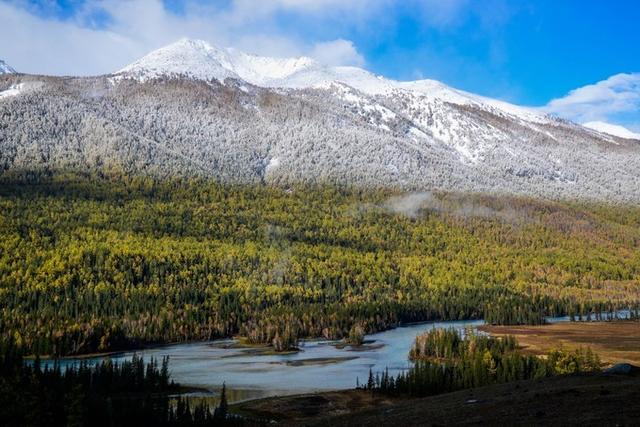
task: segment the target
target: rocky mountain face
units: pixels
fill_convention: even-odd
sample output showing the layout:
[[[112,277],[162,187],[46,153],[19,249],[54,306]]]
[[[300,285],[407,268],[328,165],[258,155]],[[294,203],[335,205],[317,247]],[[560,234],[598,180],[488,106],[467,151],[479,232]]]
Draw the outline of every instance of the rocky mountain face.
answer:
[[[308,58],[284,59],[259,57],[186,39],[159,50],[110,75],[85,78],[62,78],[9,74],[0,76],[0,168],[5,174],[20,170],[64,168],[99,170],[158,176],[207,176],[226,182],[263,182],[279,185],[298,183],[328,183],[365,186],[520,194],[539,197],[595,199],[631,203],[640,202],[640,140],[618,137],[548,116],[541,112],[470,94],[431,80],[401,82],[385,79],[355,67],[326,67]]]

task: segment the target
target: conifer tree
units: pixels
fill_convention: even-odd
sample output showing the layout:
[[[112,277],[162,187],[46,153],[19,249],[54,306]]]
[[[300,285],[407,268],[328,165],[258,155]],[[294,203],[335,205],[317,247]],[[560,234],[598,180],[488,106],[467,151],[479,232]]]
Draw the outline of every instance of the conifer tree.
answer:
[[[226,420],[228,415],[228,405],[226,393],[226,383],[223,382],[223,385],[221,391],[219,404],[215,411],[215,417],[220,420]]]
[[[372,390],[374,389],[376,384],[375,383],[374,376],[371,368],[370,367],[369,374],[367,384],[367,388],[368,390]]]

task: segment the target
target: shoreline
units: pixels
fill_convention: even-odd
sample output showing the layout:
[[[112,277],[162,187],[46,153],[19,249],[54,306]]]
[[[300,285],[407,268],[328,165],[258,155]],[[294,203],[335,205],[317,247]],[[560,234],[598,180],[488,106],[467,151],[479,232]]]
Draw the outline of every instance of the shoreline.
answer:
[[[54,356],[50,355],[39,355],[40,360],[83,360],[97,358],[103,358],[152,349],[182,345],[205,343],[222,343],[225,341],[232,341],[229,346],[237,346],[234,348],[267,348],[272,350],[271,355],[283,355],[292,354],[303,351],[304,345],[299,346],[294,349],[279,352],[274,350],[272,345],[268,343],[246,343],[243,336],[236,335],[234,336],[217,338],[210,340],[193,340],[173,342],[143,344],[135,347],[103,352],[80,353],[75,355]],[[469,319],[443,320],[441,319],[435,320],[428,320],[402,323],[365,335],[365,338],[388,331],[400,328],[432,323],[447,322],[456,322],[483,321],[483,319],[477,319],[473,318]],[[339,339],[335,340],[322,337],[307,337],[299,340],[299,343],[303,344],[306,342],[334,342],[338,345],[347,346],[354,346]],[[32,354],[24,357],[26,359],[35,360],[36,356]]]
[[[193,340],[173,342],[153,343],[143,344],[139,346],[103,352],[82,353],[74,355],[55,356],[47,355],[40,355],[40,360],[83,360],[97,358],[104,358],[112,356],[119,356],[129,353],[165,347],[203,343],[219,344],[230,340],[229,348],[244,348],[269,349],[268,355],[281,355],[294,354],[304,350],[304,342],[333,342],[338,346],[346,347],[354,345],[345,342],[341,339],[335,340],[322,337],[307,337],[299,340],[300,345],[294,349],[277,352],[270,343],[248,343],[244,336],[234,335],[235,336],[217,338],[210,340]],[[581,324],[586,323],[613,323],[634,320],[622,317],[609,320],[570,320],[567,315],[547,316],[547,323],[540,325],[505,325],[513,327],[528,326],[546,326],[561,323]],[[485,321],[481,318],[447,320],[437,319],[402,323],[365,335],[365,340],[369,340],[372,336],[392,330],[419,325],[444,322],[451,323],[456,322]],[[503,325],[488,325],[483,323],[477,326],[478,330],[489,327],[499,327]],[[35,360],[35,355],[26,355],[24,359]],[[618,312],[625,313],[628,311],[623,309]]]

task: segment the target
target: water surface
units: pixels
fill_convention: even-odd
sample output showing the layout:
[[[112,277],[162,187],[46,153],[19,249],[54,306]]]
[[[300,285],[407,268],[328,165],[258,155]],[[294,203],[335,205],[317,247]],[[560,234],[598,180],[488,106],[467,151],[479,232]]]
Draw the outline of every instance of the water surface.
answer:
[[[394,375],[410,367],[408,356],[416,335],[434,328],[455,328],[462,331],[469,327],[475,328],[483,324],[482,320],[456,321],[417,323],[366,336],[366,344],[358,347],[342,346],[340,342],[324,340],[309,340],[300,342],[300,351],[288,354],[263,354],[265,349],[240,347],[233,339],[171,345],[110,356],[113,361],[130,360],[135,353],[148,361],[151,357],[160,359],[168,355],[172,378],[181,385],[198,387],[217,393],[224,381],[230,391],[228,400],[236,401],[269,396],[354,388],[357,382],[366,383],[370,369],[375,373],[387,370]],[[568,317],[547,318],[549,322],[569,321]],[[78,362],[74,359],[65,359],[62,366]],[[97,363],[105,357],[97,357],[88,361]],[[627,317],[628,313],[622,310],[619,317]]]
[[[366,336],[365,344],[361,346],[341,346],[339,341],[317,340],[308,340],[300,342],[300,351],[288,354],[261,354],[259,349],[238,347],[236,341],[232,339],[171,345],[113,355],[109,357],[115,361],[129,360],[136,354],[148,360],[152,357],[159,359],[169,355],[171,378],[182,385],[202,388],[217,393],[224,381],[230,391],[229,398],[233,401],[269,396],[354,388],[357,382],[366,383],[370,368],[374,373],[388,369],[390,374],[396,374],[410,366],[408,355],[416,335],[433,328],[455,328],[461,330],[483,324],[482,320],[417,323]],[[77,363],[77,359],[65,359],[61,365]],[[98,362],[106,357],[84,359],[89,362]]]

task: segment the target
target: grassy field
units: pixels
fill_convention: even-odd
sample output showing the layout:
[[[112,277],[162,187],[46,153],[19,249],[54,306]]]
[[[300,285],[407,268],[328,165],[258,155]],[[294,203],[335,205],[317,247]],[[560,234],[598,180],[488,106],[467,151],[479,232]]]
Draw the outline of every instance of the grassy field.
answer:
[[[478,329],[494,335],[513,335],[525,351],[538,355],[547,353],[551,349],[561,346],[567,349],[572,349],[580,347],[590,347],[605,363],[610,364],[625,362],[640,366],[640,321],[617,321],[615,322],[565,322],[539,326],[483,326]]]
[[[346,414],[363,409],[372,409],[378,407],[386,407],[401,400],[381,395],[374,395],[370,393],[355,389],[351,390],[266,398],[244,402],[232,406],[233,412],[244,416],[288,424]]]

